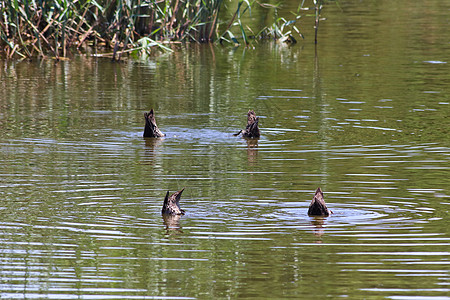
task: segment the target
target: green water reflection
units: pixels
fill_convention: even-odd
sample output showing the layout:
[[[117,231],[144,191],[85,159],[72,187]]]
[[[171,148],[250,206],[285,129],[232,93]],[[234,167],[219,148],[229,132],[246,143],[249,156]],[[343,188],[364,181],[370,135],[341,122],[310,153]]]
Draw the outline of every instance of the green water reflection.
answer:
[[[333,5],[326,7],[328,21],[321,23],[319,48],[306,41],[292,47],[263,43],[252,49],[187,45],[173,54],[143,61],[129,60],[119,63],[86,57],[74,57],[70,61],[0,62],[0,239],[0,298],[114,299],[177,298],[298,298],[403,299],[448,297],[449,271],[449,158],[448,33],[436,30],[448,22],[448,4],[442,1],[404,6],[386,1],[366,3],[351,1],[342,3],[342,11]],[[174,191],[186,186],[180,205],[188,212],[180,218],[165,219],[159,214],[166,190]],[[260,117],[262,139],[249,141],[232,136],[245,125],[247,109],[254,109]],[[306,211],[314,191],[320,185],[333,215],[325,219],[308,218]],[[143,140],[143,113],[154,107],[159,127],[168,137],[156,140]]]

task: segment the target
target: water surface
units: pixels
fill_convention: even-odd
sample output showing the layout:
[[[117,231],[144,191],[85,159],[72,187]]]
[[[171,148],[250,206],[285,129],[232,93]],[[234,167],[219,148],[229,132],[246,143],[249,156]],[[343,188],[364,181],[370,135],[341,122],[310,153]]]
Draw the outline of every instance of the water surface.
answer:
[[[1,61],[0,84],[0,298],[5,299],[149,299],[256,298],[449,299],[449,268],[449,159],[448,32],[442,30],[449,22],[447,2],[438,1],[401,7],[388,1],[364,2],[344,1],[341,10],[333,4],[326,7],[327,21],[321,23],[318,49],[307,39],[292,47],[263,42],[253,49],[188,45],[172,54],[146,60],[127,60],[117,64],[105,59],[75,56],[68,61]],[[163,218],[160,213],[164,194],[185,187],[180,205],[187,211],[184,217]],[[327,218],[308,218],[307,208],[317,186],[322,188],[333,215]],[[262,136],[258,141],[232,136],[245,126],[247,110],[254,109],[260,118]],[[154,107],[159,128],[168,135],[161,139],[143,139],[143,113]],[[304,34],[313,33],[306,26]]]

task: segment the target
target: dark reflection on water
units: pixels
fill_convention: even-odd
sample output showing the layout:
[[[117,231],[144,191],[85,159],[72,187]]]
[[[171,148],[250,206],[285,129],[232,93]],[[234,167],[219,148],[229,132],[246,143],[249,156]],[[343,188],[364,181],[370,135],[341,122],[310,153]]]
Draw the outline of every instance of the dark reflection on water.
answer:
[[[164,215],[162,216],[164,224],[166,227],[166,231],[168,235],[179,233],[182,233],[182,228],[180,224],[181,215]]]
[[[1,62],[0,99],[0,297],[5,299],[28,298],[78,299],[213,298],[336,298],[445,299],[449,293],[449,173],[448,110],[450,99],[446,92],[448,49],[442,42],[448,34],[431,30],[446,22],[447,2],[428,2],[426,6],[410,5],[392,17],[398,4],[384,1],[364,5],[352,1],[342,3],[343,11],[327,5],[328,20],[322,24],[316,59],[314,47],[306,42],[292,47],[269,44],[250,49],[189,47],[178,53],[148,61],[128,61],[120,64],[80,57],[64,62]],[[180,203],[187,215],[168,218],[160,216],[166,190],[175,190],[186,187]],[[247,109],[254,109],[260,117],[261,138],[253,141],[232,136],[245,124]],[[334,212],[329,218],[311,218],[306,213],[316,187],[323,188],[327,205]],[[159,127],[168,136],[160,139],[143,139],[143,112],[155,108]],[[425,28],[410,22],[409,15],[415,15]],[[385,19],[397,21],[395,30],[385,24]]]
[[[319,238],[325,233],[326,219],[327,218],[321,217],[312,217],[311,220],[311,225],[313,225],[313,234]],[[317,241],[320,242],[320,240]]]
[[[245,139],[247,144],[247,158],[249,163],[258,161],[257,160],[258,150],[258,139]]]

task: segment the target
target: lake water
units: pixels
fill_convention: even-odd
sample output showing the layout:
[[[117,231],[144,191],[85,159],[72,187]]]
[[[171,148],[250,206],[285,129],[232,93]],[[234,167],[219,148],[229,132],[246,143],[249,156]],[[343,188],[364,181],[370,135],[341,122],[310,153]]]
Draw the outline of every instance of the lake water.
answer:
[[[327,20],[320,24],[318,48],[314,48],[311,18],[303,21],[306,39],[291,47],[273,43],[258,43],[254,48],[186,45],[174,53],[144,60],[129,59],[117,64],[101,58],[75,56],[67,61],[0,61],[0,299],[244,299],[249,298],[450,299],[450,231],[449,220],[450,194],[449,86],[450,48],[450,3],[446,1],[413,2],[403,1],[341,1],[341,9],[330,2],[323,10]],[[180,204],[187,214],[179,218],[163,218],[160,213],[165,193],[185,188]],[[327,218],[308,218],[307,210],[315,190],[320,185],[333,215]],[[260,118],[261,139],[247,140],[232,135],[245,127],[247,110],[254,109]],[[157,123],[167,137],[159,139],[143,139],[144,112],[155,108]]]

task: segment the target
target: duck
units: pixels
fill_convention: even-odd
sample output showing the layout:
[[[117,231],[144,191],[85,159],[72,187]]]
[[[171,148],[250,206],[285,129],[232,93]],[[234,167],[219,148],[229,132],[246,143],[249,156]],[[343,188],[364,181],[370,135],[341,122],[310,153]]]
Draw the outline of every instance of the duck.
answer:
[[[323,193],[320,187],[318,187],[308,209],[308,215],[311,216],[321,216],[328,217],[328,216],[333,213],[327,207],[323,197]]]
[[[145,126],[144,130],[143,137],[147,138],[148,137],[156,138],[165,136],[165,134],[161,132],[156,123],[154,110],[152,108],[149,113],[144,112],[145,122]]]
[[[164,201],[162,209],[162,215],[183,215],[185,214],[185,210],[181,209],[179,203],[181,196],[181,195],[184,190],[184,188],[169,196],[169,191],[167,191]]]
[[[253,110],[249,110],[247,116],[248,116],[247,125],[245,129],[240,131],[233,135],[237,136],[242,133],[242,136],[246,138],[258,138],[260,137],[260,133],[258,125],[259,121],[259,117],[257,117],[255,112]]]

